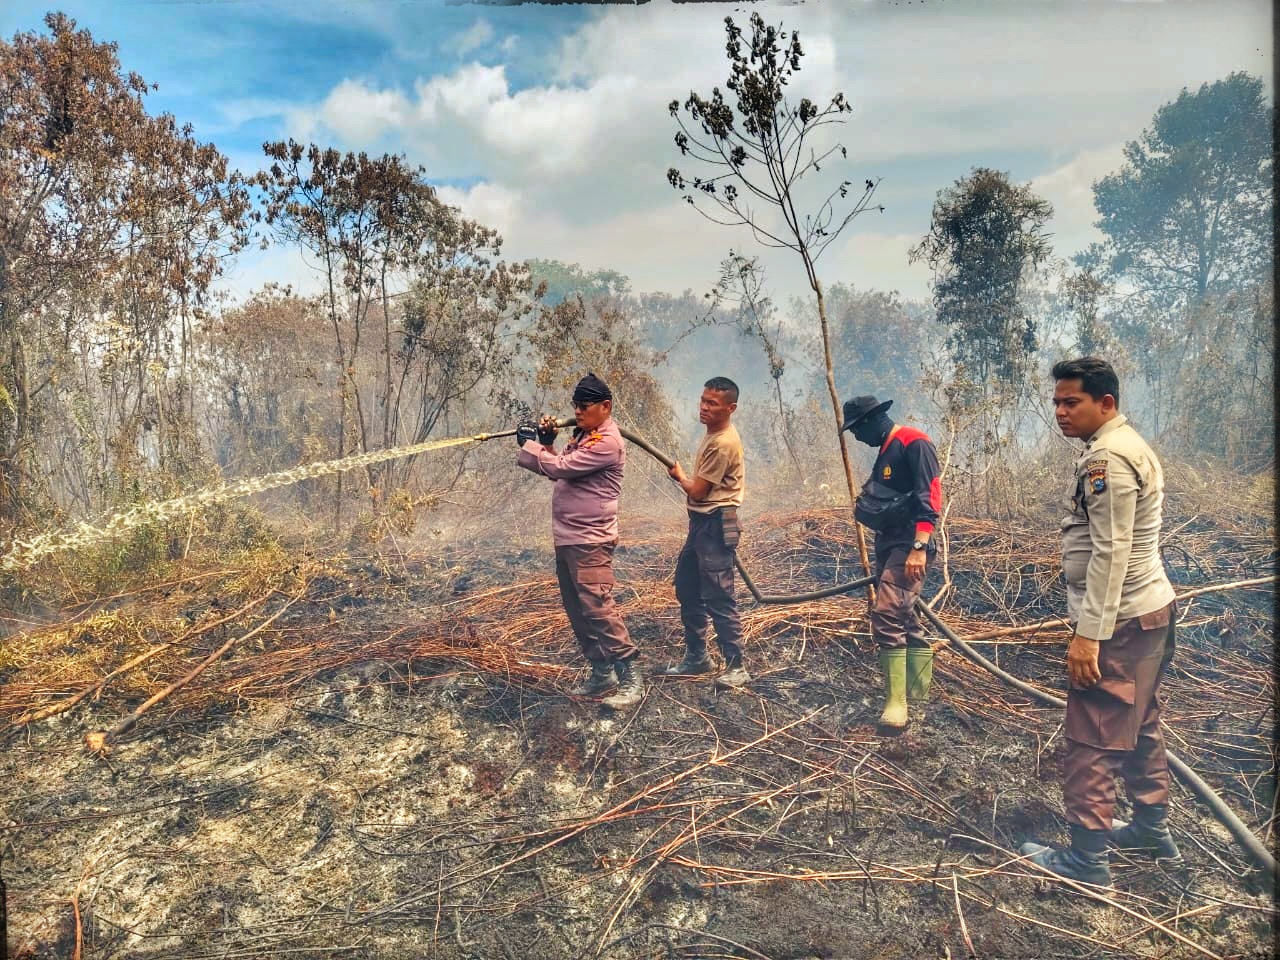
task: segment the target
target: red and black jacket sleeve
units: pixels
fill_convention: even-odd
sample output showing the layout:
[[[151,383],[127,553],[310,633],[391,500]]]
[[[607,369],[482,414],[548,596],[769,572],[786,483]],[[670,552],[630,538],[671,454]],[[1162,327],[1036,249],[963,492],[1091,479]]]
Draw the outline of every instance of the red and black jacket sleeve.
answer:
[[[925,432],[909,426],[900,426],[880,453],[876,468],[883,480],[904,493],[910,491],[914,494],[915,536],[933,533],[942,509],[942,495],[939,464],[935,446]]]

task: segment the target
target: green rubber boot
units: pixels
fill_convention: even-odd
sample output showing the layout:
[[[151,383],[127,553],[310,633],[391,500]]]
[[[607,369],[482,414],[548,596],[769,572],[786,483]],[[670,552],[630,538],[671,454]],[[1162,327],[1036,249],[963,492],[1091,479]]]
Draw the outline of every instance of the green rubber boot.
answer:
[[[932,647],[916,647],[908,646],[906,650],[906,694],[909,701],[927,701],[932,680],[934,652]]]
[[[885,687],[885,706],[878,725],[886,732],[898,733],[906,728],[908,720],[908,707],[906,698],[907,652],[906,648],[881,649],[878,654]]]

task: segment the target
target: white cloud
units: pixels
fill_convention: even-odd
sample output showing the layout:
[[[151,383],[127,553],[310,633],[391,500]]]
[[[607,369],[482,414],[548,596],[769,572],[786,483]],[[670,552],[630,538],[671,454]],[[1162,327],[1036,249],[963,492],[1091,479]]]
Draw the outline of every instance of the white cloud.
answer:
[[[334,134],[345,147],[364,146],[389,134],[430,158],[432,174],[441,177],[473,176],[477,173],[507,175],[520,182],[542,177],[559,178],[578,173],[596,161],[616,119],[640,81],[634,76],[608,76],[587,87],[539,86],[512,92],[503,66],[490,67],[471,62],[452,73],[417,82],[411,97],[392,89],[375,89],[360,81],[342,80],[318,107],[293,110],[289,122],[296,134],[313,138],[322,133]]]
[[[1092,224],[1099,218],[1093,203],[1092,183],[1116,171],[1124,164],[1123,141],[1105,147],[1081,152],[1068,162],[1032,180],[1031,185],[1036,193],[1053,204],[1054,214],[1050,227],[1054,235],[1054,246],[1059,255],[1066,256],[1085,249],[1090,243],[1104,239],[1102,233]]]
[[[453,42],[454,49],[461,55],[466,55],[491,43],[495,37],[495,33],[492,27],[487,21],[478,19],[471,27],[455,36]]]
[[[485,182],[477,184],[466,190],[448,186],[440,187],[437,192],[440,199],[450,206],[459,208],[465,217],[497,230],[505,237],[520,222],[521,200],[519,193],[499,185]]]
[[[411,109],[406,97],[395,90],[373,90],[361,82],[344,79],[328,95],[319,110],[319,117],[327,128],[349,143],[366,143],[377,140],[388,130],[402,128],[410,116]]]
[[[823,279],[926,296],[928,268],[908,264],[906,251],[925,232],[935,192],[978,165],[993,166],[1032,186],[1055,205],[1055,249],[1065,257],[1094,240],[1091,181],[1120,167],[1119,144],[1138,135],[1158,106],[1188,88],[1243,68],[1271,79],[1270,16],[1266,4],[1224,0],[1214,4],[1139,5],[1107,3],[948,5],[920,10],[905,5],[832,3],[760,8],[765,20],[799,30],[806,57],[790,93],[823,101],[838,89],[848,94],[855,111],[838,133],[850,152],[838,175],[855,181],[880,175],[886,212],[860,218],[822,260]],[[667,165],[679,165],[666,103],[725,82],[723,6],[651,4],[603,9],[561,40],[554,60],[542,66],[470,63],[402,85],[345,79],[317,105],[290,113],[292,129],[349,149],[403,149],[434,177],[483,181],[472,188],[440,191],[470,216],[503,231],[509,255],[551,257],[626,272],[637,289],[706,289],[728,247],[759,252],[745,232],[715,227],[679,201],[662,179]],[[498,8],[457,35],[456,47],[518,57],[516,41]],[[764,255],[780,297],[804,286],[788,255]],[[539,79],[521,88],[512,82],[531,73]]]

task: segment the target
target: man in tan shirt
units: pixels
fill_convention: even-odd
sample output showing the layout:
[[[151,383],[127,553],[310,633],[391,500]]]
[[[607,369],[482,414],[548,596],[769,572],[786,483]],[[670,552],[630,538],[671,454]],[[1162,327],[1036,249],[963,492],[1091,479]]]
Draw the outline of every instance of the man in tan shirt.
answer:
[[[1021,851],[1053,872],[1084,883],[1109,884],[1108,846],[1132,849],[1158,859],[1175,860],[1180,856],[1167,827],[1169,772],[1161,729],[1159,683],[1174,653],[1174,593],[1163,568],[1159,550],[1164,478],[1157,457],[1119,411],[1119,383],[1111,364],[1093,356],[1055,364],[1054,412],[1063,435],[1086,441],[1076,464],[1062,530],[1069,619],[1075,628],[1067,653],[1069,684],[1065,722],[1064,804],[1071,831],[1071,848],[1060,851],[1028,842]],[[1116,773],[1121,775],[1134,812],[1131,824],[1113,820]]]
[[[687,537],[677,560],[674,583],[680,605],[686,651],[682,662],[664,671],[666,676],[687,677],[710,673],[714,666],[706,650],[710,624],[714,624],[716,641],[727,667],[715,682],[718,686],[737,689],[751,680],[743,663],[742,630],[735,597],[734,563],[740,530],[737,512],[743,501],[745,486],[743,446],[731,419],[739,396],[738,386],[726,377],[714,377],[706,382],[699,404],[699,418],[707,430],[696,452],[693,478],[688,477],[678,462],[668,472],[686,493],[689,524]]]

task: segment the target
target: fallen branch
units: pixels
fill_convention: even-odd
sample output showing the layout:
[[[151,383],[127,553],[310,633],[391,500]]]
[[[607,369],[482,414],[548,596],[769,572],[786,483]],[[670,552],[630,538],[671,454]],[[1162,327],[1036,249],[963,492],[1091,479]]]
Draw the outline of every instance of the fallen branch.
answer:
[[[66,700],[60,701],[37,711],[25,713],[14,720],[12,725],[17,726],[38,721],[67,712],[84,700],[99,693],[109,681],[148,661],[160,653],[199,634],[233,620],[269,599],[270,593],[251,601],[225,617],[204,626],[198,630],[190,631],[172,640],[156,646],[134,658]]]
[[[252,637],[262,631],[277,619],[305,594],[305,587],[293,596],[278,610],[267,619],[243,636],[231,638],[211,654],[190,672],[154,695],[106,732],[96,731],[85,734],[85,743],[92,752],[101,756],[108,753],[116,740],[135,726],[141,717],[151,708],[192,681],[209,666],[220,658],[236,644]]]
[[[1271,576],[1237,581],[1198,588],[1176,595],[1174,600],[1181,600],[1206,594],[1263,585],[1280,581],[1280,574]]]
[[[961,905],[956,874],[953,872],[951,876],[954,900],[957,916],[959,920],[962,936],[966,946],[970,960],[976,960],[977,955],[969,934]]]
[[[1070,624],[1065,618],[1058,617],[1042,620],[1031,624],[1016,625],[979,632],[966,638],[966,642],[978,642],[1054,628],[1069,628]],[[1242,580],[1196,588],[1175,595],[1175,601],[1185,600],[1202,595],[1275,583],[1280,576],[1272,576]],[[951,642],[945,639],[937,642],[934,647],[945,646]]]

